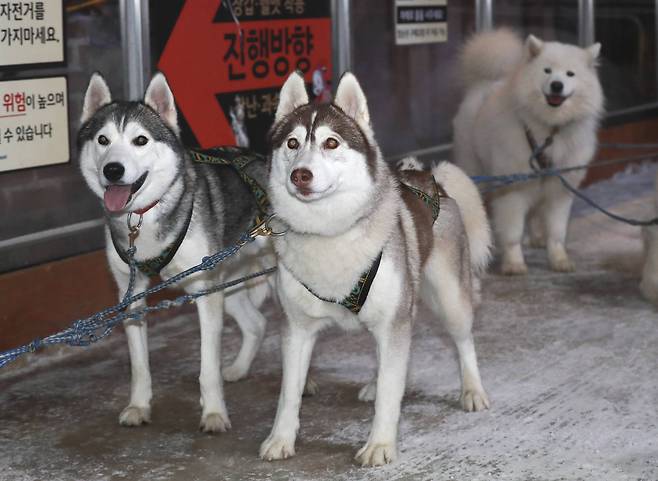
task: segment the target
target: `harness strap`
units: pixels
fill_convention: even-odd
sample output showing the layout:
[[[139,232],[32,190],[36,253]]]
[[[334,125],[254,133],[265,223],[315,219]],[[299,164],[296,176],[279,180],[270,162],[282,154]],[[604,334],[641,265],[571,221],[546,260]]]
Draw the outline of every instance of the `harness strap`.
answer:
[[[266,214],[270,209],[270,203],[266,192],[255,179],[248,175],[244,169],[253,161],[257,159],[264,161],[264,157],[261,155],[244,148],[229,146],[223,146],[206,150],[202,152],[194,150],[190,151],[191,159],[198,163],[221,165],[225,165],[234,167],[239,176],[251,189],[261,214]]]
[[[558,131],[558,127],[553,127],[549,135],[540,147],[530,129],[526,125],[524,127],[526,138],[534,158],[541,169],[546,169],[551,167],[551,162],[545,154],[545,149],[551,145],[554,137]]]
[[[440,211],[440,197],[447,198],[448,194],[438,182],[437,183],[432,175],[433,192],[431,196],[422,190],[401,181],[401,185],[409,190],[422,200],[432,212],[433,222],[435,222],[439,215]]]
[[[343,306],[355,314],[359,313],[366,301],[369,291],[378,271],[383,253],[382,250],[369,268],[363,272],[349,294],[340,302],[334,299],[328,299],[321,296],[316,293],[308,286],[300,281],[301,284],[312,294],[319,299],[324,301],[338,304]],[[449,197],[441,185],[432,177],[433,182],[433,193],[430,195],[420,189],[404,183],[400,183],[412,192],[422,200],[432,212],[433,224],[438,217],[440,212],[440,197]]]
[[[203,151],[190,150],[189,155],[194,162],[217,165],[224,165],[233,167],[243,182],[247,184],[252,192],[259,212],[254,222],[255,226],[264,218],[270,208],[270,204],[265,190],[259,185],[257,181],[247,174],[244,169],[255,159],[263,159],[262,156],[243,148],[228,146],[222,146]],[[189,213],[183,228],[173,243],[164,249],[161,254],[155,257],[136,262],[136,266],[141,272],[150,277],[158,275],[163,268],[171,262],[187,234],[193,213],[193,206]],[[126,251],[119,246],[112,231],[110,231],[113,244],[119,256],[125,263],[129,264],[129,258]]]
[[[381,251],[369,269],[363,272],[350,293],[340,302],[334,299],[328,299],[321,296],[314,292],[310,287],[303,283],[302,284],[309,292],[319,299],[328,302],[339,304],[346,308],[355,314],[359,313],[366,301],[370,289],[378,270],[383,253],[383,251]]]
[[[136,267],[144,274],[150,277],[158,275],[163,268],[171,262],[183,241],[186,235],[190,225],[193,212],[193,207],[191,207],[185,223],[182,230],[172,244],[165,248],[158,256],[140,261],[135,261]],[[116,250],[120,258],[128,265],[130,261],[127,252],[119,246],[111,229],[110,228],[111,239]]]

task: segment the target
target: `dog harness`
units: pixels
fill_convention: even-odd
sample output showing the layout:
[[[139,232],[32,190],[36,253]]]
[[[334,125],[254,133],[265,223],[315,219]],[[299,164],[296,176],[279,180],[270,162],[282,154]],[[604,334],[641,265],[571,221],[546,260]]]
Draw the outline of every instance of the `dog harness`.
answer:
[[[229,166],[233,167],[243,181],[251,190],[257,205],[258,213],[254,222],[254,226],[265,217],[270,205],[266,192],[258,183],[258,182],[246,173],[245,168],[253,161],[258,159],[264,161],[264,157],[247,149],[230,146],[221,146],[202,151],[190,150],[189,155],[194,162],[200,163]],[[161,252],[158,256],[140,261],[136,261],[136,267],[144,274],[150,277],[157,276],[164,267],[170,263],[186,236],[192,218],[193,208],[190,209],[182,230],[173,242]],[[115,238],[114,233],[110,231],[112,242],[120,258],[128,265],[129,259],[126,250],[120,247]]]
[[[557,127],[553,127],[549,135],[541,146],[538,144],[534,136],[528,127],[526,125],[524,128],[527,141],[530,147],[532,154],[531,165],[532,167],[532,159],[536,160],[537,166],[542,169],[546,169],[551,167],[551,162],[544,153],[545,149],[551,145],[554,137],[557,133],[558,129]]]
[[[383,252],[382,250],[372,264],[367,270],[362,273],[349,294],[342,300],[328,299],[321,296],[314,292],[310,287],[303,283],[302,284],[309,292],[319,299],[324,301],[341,305],[355,314],[358,314],[366,302],[370,289],[379,268]],[[426,204],[426,206],[432,210],[433,224],[440,214],[440,197],[448,197],[446,192],[436,181],[432,175],[433,192],[431,195],[417,188],[400,181],[401,186],[409,190]]]
[[[270,209],[270,203],[266,192],[258,183],[258,182],[246,173],[245,169],[252,161],[257,160],[265,162],[265,157],[245,148],[230,146],[223,146],[209,149],[202,152],[191,150],[190,154],[193,161],[200,163],[219,165],[228,165],[233,167],[240,177],[251,190],[261,215],[265,215]]]

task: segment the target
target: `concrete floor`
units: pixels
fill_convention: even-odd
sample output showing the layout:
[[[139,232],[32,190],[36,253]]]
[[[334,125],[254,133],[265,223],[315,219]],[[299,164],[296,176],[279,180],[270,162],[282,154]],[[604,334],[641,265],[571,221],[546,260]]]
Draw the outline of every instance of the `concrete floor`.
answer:
[[[416,326],[410,374],[400,429],[400,460],[379,470],[356,467],[351,458],[367,437],[374,408],[356,400],[359,387],[369,379],[375,367],[373,345],[368,333],[349,335],[335,331],[326,333],[315,349],[312,371],[322,390],[318,396],[304,399],[296,458],[269,464],[257,458],[258,445],[267,436],[273,420],[280,380],[278,325],[282,314],[273,301],[264,307],[270,322],[265,342],[248,380],[225,386],[233,430],[215,437],[198,433],[198,331],[193,310],[179,313],[152,326],[150,342],[154,389],[153,424],[142,428],[120,428],[117,416],[127,402],[129,375],[127,347],[120,332],[91,349],[69,349],[55,356],[39,355],[34,365],[8,367],[0,378],[0,480],[278,480],[374,479],[381,480],[658,480],[658,314],[640,296],[637,289],[641,253],[640,230],[615,223],[579,207],[571,228],[570,247],[579,270],[569,275],[551,273],[543,251],[529,251],[530,275],[508,279],[491,273],[484,282],[484,302],[476,317],[475,334],[483,380],[492,401],[492,410],[469,415],[458,408],[459,381],[455,350],[446,333],[432,322],[428,310],[422,309]],[[640,216],[649,213],[651,173],[639,177],[644,189],[633,188],[634,200],[623,198],[615,203],[615,211]],[[239,331],[228,321],[224,342],[226,358],[235,355],[239,342]]]

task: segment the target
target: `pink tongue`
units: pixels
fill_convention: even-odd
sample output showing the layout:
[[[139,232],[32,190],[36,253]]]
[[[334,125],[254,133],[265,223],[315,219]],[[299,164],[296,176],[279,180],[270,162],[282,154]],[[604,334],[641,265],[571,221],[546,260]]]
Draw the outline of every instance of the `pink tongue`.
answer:
[[[561,96],[557,95],[550,95],[549,98],[549,102],[553,105],[560,105],[564,100],[565,99]]]
[[[109,185],[104,194],[104,203],[108,211],[115,212],[122,210],[129,200],[131,193],[131,185]]]

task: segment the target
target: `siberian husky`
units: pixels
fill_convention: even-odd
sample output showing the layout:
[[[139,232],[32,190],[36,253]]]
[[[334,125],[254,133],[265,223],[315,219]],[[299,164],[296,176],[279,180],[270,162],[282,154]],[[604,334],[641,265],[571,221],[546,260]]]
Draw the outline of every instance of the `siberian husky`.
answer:
[[[274,241],[278,262],[277,290],[287,319],[282,328],[283,380],[276,417],[271,434],[261,445],[260,456],[268,461],[294,456],[301,398],[314,343],[320,330],[334,323],[346,329],[366,327],[376,339],[379,368],[376,379],[361,390],[360,399],[375,399],[375,418],[368,441],[355,457],[362,465],[381,465],[395,460],[397,453],[397,433],[401,402],[404,392],[413,316],[420,297],[443,319],[458,348],[462,381],[461,404],[468,411],[480,411],[490,404],[481,382],[471,330],[473,316],[472,281],[488,264],[490,243],[489,225],[476,187],[458,168],[444,162],[432,172],[453,198],[441,197],[439,218],[433,223],[433,211],[416,194],[438,188],[430,174],[412,171],[396,172],[384,161],[372,132],[366,99],[354,75],[347,73],[341,78],[333,104],[310,104],[302,77],[294,72],[283,86],[270,137],[271,157],[269,188],[274,213],[289,231]],[[359,294],[356,309],[352,289]]]
[[[124,259],[129,243],[127,222],[141,222],[139,233],[135,241],[137,262],[156,259],[150,266],[165,279],[199,263],[201,259],[235,243],[241,234],[249,228],[258,212],[256,202],[251,190],[233,167],[195,163],[180,142],[174,99],[164,76],[159,73],[152,78],[143,102],[112,101],[108,86],[99,73],[92,76],[85,96],[78,139],[81,170],[92,191],[103,201],[106,222],[107,256],[121,296],[127,289],[130,270]],[[221,375],[228,381],[238,380],[246,375],[263,337],[266,321],[258,309],[270,290],[268,282],[262,278],[228,292],[225,301],[222,291],[197,299],[201,336],[200,384],[202,413],[200,427],[204,432],[219,432],[231,428],[224,399]],[[132,374],[130,401],[119,417],[121,425],[134,426],[150,422],[152,394],[148,352],[146,322],[126,322]],[[181,283],[186,292],[195,292],[211,287],[229,276],[236,277],[273,265],[274,256],[268,243],[259,238],[214,270],[195,274]],[[220,341],[224,309],[238,321],[243,337],[242,346],[233,364],[220,370]],[[257,183],[264,186],[267,180],[266,163],[255,158],[243,171]],[[135,292],[139,292],[148,286],[148,263],[141,264],[135,280]]]
[[[585,49],[556,42],[543,42],[530,34],[525,44],[511,31],[503,29],[476,35],[466,45],[461,59],[466,95],[454,120],[454,151],[456,163],[471,175],[501,175],[530,171],[531,144],[541,145],[551,136],[552,142],[538,163],[542,166],[567,167],[590,163],[595,152],[597,124],[603,108],[603,96],[596,70],[600,44],[596,43]],[[501,271],[505,274],[525,274],[527,270],[521,246],[525,221],[529,215],[530,241],[533,246],[546,246],[551,268],[556,271],[570,272],[575,268],[564,247],[573,197],[555,177],[541,180],[516,184],[493,193],[490,200],[493,225],[498,248],[502,253]],[[564,175],[575,186],[584,178],[585,170]]]

